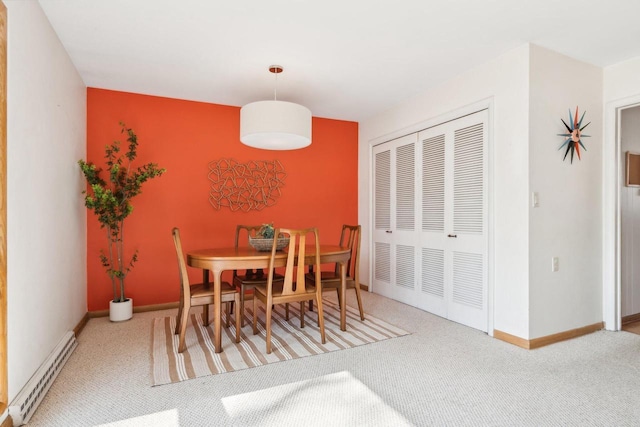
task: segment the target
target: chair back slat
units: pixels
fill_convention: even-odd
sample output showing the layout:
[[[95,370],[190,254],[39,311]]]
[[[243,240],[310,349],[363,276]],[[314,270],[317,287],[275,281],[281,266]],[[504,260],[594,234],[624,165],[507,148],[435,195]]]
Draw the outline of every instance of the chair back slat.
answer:
[[[241,243],[240,236],[246,232],[246,243],[248,246],[248,236],[255,237],[257,232],[259,231],[262,226],[260,225],[237,225],[236,229],[235,240],[235,248],[237,249]]]
[[[315,256],[314,267],[319,270],[319,241],[317,228],[300,229],[299,230],[280,228],[276,229],[274,243],[272,247],[271,255],[268,274],[268,287],[271,291],[272,288],[276,250],[276,244],[277,236],[284,235],[288,235],[290,240],[287,249],[287,262],[285,268],[283,290],[282,295],[288,295],[301,294],[306,292],[305,267],[305,262],[307,242],[307,237],[313,236],[313,243],[315,246]]]
[[[248,247],[249,236],[255,237],[257,232],[262,228],[262,225],[237,225],[236,229],[234,246],[237,250],[240,247],[241,241],[244,242]],[[247,269],[244,273],[248,276],[252,276],[259,271],[252,269]],[[239,274],[237,270],[233,270],[232,276],[234,280]],[[241,235],[246,234],[245,239],[241,240]]]
[[[361,225],[348,225],[344,224],[342,228],[340,240],[340,246],[350,248],[350,258],[346,265],[346,277],[355,280],[359,284],[359,263],[361,232]],[[335,272],[337,277],[339,274],[339,267],[336,263]]]
[[[181,291],[186,295],[190,295],[190,285],[186,265],[185,259],[183,253],[179,229],[175,226],[172,230],[172,233],[177,256],[181,286]]]

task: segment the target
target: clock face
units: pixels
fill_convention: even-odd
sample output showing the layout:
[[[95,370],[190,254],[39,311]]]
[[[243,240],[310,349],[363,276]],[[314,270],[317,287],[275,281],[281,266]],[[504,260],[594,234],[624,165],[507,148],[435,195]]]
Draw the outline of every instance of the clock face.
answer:
[[[572,163],[575,152],[580,160],[581,158],[580,147],[586,151],[586,149],[581,139],[585,137],[590,137],[590,135],[582,134],[582,132],[590,123],[590,122],[582,126],[582,123],[586,112],[584,112],[578,121],[578,108],[577,106],[573,118],[570,109],[569,112],[569,118],[568,122],[572,125],[568,125],[562,118],[561,120],[565,127],[566,127],[567,133],[557,135],[567,138],[559,148],[559,150],[566,146],[566,150],[563,159],[564,162],[570,151],[571,155],[570,158]]]
[[[574,143],[578,143],[580,142],[580,138],[581,132],[580,134],[580,129],[574,129],[571,133],[571,138]]]

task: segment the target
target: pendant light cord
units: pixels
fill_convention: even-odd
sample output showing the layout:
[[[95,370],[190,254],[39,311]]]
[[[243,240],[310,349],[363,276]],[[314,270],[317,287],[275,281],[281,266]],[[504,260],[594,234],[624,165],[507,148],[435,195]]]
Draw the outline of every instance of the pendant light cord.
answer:
[[[274,100],[277,100],[277,78],[278,74],[277,72],[273,74],[275,74],[275,78],[274,93]]]

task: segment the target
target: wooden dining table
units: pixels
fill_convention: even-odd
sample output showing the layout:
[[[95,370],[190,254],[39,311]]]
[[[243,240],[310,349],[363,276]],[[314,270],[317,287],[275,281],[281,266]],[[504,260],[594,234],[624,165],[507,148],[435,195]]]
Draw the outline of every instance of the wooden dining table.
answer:
[[[214,311],[214,344],[216,353],[222,352],[221,333],[221,276],[223,271],[227,270],[264,269],[268,268],[271,252],[258,251],[251,247],[226,247],[194,250],[187,252],[187,265],[203,269],[204,277],[208,280],[208,271],[212,273],[215,296]],[[338,263],[341,280],[340,300],[346,302],[346,264],[350,257],[351,253],[349,248],[336,245],[320,245],[320,264],[331,263]],[[305,264],[313,264],[315,260],[315,246],[307,245],[305,255]],[[275,259],[275,267],[285,267],[287,253],[278,250]],[[340,330],[346,330],[346,303],[341,303],[340,308]]]

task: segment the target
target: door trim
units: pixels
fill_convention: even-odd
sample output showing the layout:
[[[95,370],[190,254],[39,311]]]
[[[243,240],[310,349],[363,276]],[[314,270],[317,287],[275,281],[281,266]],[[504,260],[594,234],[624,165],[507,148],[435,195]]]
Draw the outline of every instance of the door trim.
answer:
[[[7,313],[8,309],[7,298],[7,208],[6,200],[7,190],[7,62],[8,36],[7,32],[8,20],[7,9],[4,3],[0,2],[0,131],[0,255],[0,377],[0,419],[8,404],[8,349],[7,326]]]
[[[487,195],[488,199],[487,262],[488,287],[487,304],[487,334],[493,337],[494,331],[494,294],[495,264],[494,253],[495,249],[494,198],[494,135],[494,100],[492,96],[414,124],[372,139],[368,141],[369,174],[369,183],[373,183],[374,163],[373,150],[374,146],[454,120],[486,109],[488,114],[487,147],[488,169],[487,173],[488,187]],[[368,218],[369,228],[366,232],[368,237],[368,246],[369,254],[373,254],[373,223],[374,209],[373,186],[369,186],[369,213]],[[373,269],[371,264],[367,276],[370,292],[375,291],[373,284]]]
[[[603,268],[603,318],[606,330],[617,331],[621,330],[621,232],[620,189],[621,184],[620,173],[621,169],[620,146],[620,127],[621,111],[625,109],[640,106],[640,94],[608,102],[605,108],[603,161],[603,250],[602,256]]]

